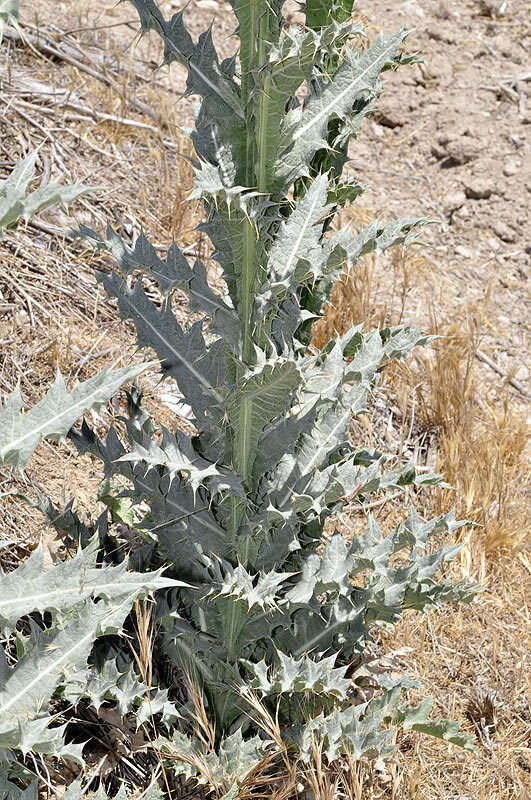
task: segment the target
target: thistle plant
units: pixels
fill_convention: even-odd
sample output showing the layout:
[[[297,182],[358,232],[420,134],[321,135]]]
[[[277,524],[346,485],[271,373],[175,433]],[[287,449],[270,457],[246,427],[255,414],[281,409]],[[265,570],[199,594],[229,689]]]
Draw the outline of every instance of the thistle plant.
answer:
[[[138,346],[156,352],[163,380],[173,381],[193,414],[194,433],[157,428],[142,408],[138,387],[129,394],[128,415],[101,440],[86,422],[69,432],[80,453],[90,453],[103,463],[107,512],[93,523],[80,520],[70,506],[60,511],[42,497],[40,504],[51,522],[78,545],[80,560],[99,543],[102,570],[133,569],[155,590],[156,653],[192,685],[214,733],[210,743],[199,737],[190,697],[164,718],[157,746],[178,771],[201,780],[206,763],[210,782],[232,799],[245,776],[275,747],[254,715],[257,704],[278,721],[285,748],[309,762],[316,742],[328,763],[347,755],[357,759],[391,753],[390,725],[431,734],[470,749],[471,739],[449,720],[429,719],[430,699],[411,707],[403,694],[418,684],[405,677],[391,679],[366,648],[375,630],[394,626],[406,608],[424,612],[444,602],[470,601],[477,590],[471,584],[436,578],[440,569],[455,557],[460,547],[439,543],[462,525],[451,513],[425,521],[411,506],[396,529],[385,536],[369,515],[366,530],[348,540],[341,534],[340,515],[348,501],[366,505],[375,493],[395,492],[403,486],[442,485],[442,476],[418,473],[412,463],[389,469],[391,457],[373,449],[357,447],[350,434],[352,417],[365,413],[384,366],[431,339],[408,325],[366,332],[358,325],[319,350],[308,341],[311,325],[343,269],[353,270],[363,254],[413,243],[425,219],[409,218],[371,224],[356,235],[344,230],[332,232],[333,215],[363,191],[358,181],[342,177],[350,143],[381,91],[381,73],[413,59],[402,51],[407,34],[403,30],[365,46],[362,29],[350,20],[353,0],[307,0],[304,25],[286,25],[280,0],[232,0],[239,40],[238,56],[219,61],[209,28],[194,43],[180,11],[168,21],[152,0],[133,0],[144,33],[154,30],[163,41],[165,64],[177,61],[187,69],[187,93],[201,98],[195,113],[195,182],[192,196],[204,203],[205,221],[200,227],[210,240],[226,287],[221,295],[212,291],[203,262],[190,263],[174,243],[163,260],[142,234],[132,248],[111,228],[104,236],[82,226],[79,234],[115,258],[115,269],[97,276],[123,317],[135,323]],[[18,395],[0,410],[0,459],[21,467],[43,435],[66,435],[74,422],[63,387],[53,397],[55,420],[47,423],[48,404],[21,416]],[[181,327],[171,307],[176,289],[186,292],[195,321]],[[88,667],[103,687],[105,670],[116,670],[116,651],[99,661],[88,657]],[[67,675],[55,684],[69,697],[87,696]],[[124,707],[139,710],[143,691],[138,677]],[[4,580],[2,596],[12,597],[21,566]],[[159,303],[142,286],[145,275],[159,286]],[[9,623],[34,609],[20,601]],[[160,669],[160,692],[173,689]],[[39,603],[38,612],[58,608],[52,600]],[[136,534],[123,543],[124,526]],[[152,570],[165,565],[165,578]],[[101,695],[112,702],[111,689]]]

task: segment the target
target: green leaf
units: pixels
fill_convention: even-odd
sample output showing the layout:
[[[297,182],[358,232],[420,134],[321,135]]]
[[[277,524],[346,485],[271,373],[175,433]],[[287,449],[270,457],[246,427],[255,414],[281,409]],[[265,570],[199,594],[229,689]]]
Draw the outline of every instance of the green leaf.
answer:
[[[291,603],[308,604],[313,596],[326,591],[336,590],[343,594],[348,593],[352,589],[350,577],[354,564],[353,560],[349,553],[349,547],[341,535],[336,533],[325,547],[320,559],[315,553],[311,553],[304,562],[300,577],[296,584],[290,591],[287,596]]]
[[[12,26],[18,29],[19,9],[19,0],[0,0],[0,45],[2,44],[3,32],[6,26]]]
[[[127,571],[127,565],[96,567],[96,561],[99,543],[95,537],[87,548],[78,551],[74,558],[47,568],[44,561],[42,547],[38,547],[24,563],[11,572],[0,576],[0,625],[5,627],[14,625],[20,617],[36,612],[53,611],[62,615],[89,598],[100,597],[118,602],[126,598],[149,593],[161,589],[188,585],[162,576],[160,572],[136,573]]]
[[[78,385],[68,394],[62,376],[58,373],[55,382],[44,398],[35,406],[25,413],[21,413],[22,400],[18,387],[8,397],[4,406],[0,406],[0,463],[7,463],[23,470],[34,450],[45,437],[63,439],[77,420],[87,409],[102,407],[116,393],[123,383],[133,378],[151,365],[141,364],[112,371],[107,368],[97,375]]]
[[[257,162],[255,168],[257,186],[260,192],[276,191],[280,188],[275,179],[275,166],[282,137],[282,123],[286,106],[303,82],[310,79],[317,59],[323,58],[323,54],[340,48],[349,33],[353,32],[353,26],[330,25],[318,33],[312,30],[303,31],[296,26],[287,27],[283,29],[277,46],[269,48],[268,61],[253,72],[255,87],[253,93],[256,98],[256,140]]]
[[[67,789],[62,796],[62,800],[79,800],[80,795],[82,787],[81,780],[75,780]]]
[[[356,265],[360,257],[374,251],[380,253],[394,246],[406,246],[416,241],[418,236],[418,228],[430,223],[428,218],[402,218],[391,222],[386,225],[380,220],[373,221],[354,238],[348,231],[340,231],[326,243],[330,254],[328,264],[330,270],[345,263],[348,269]]]
[[[77,184],[66,186],[61,186],[54,180],[26,195],[27,189],[34,178],[38,149],[16,164],[10,176],[6,179],[0,182],[0,238],[3,230],[15,227],[20,219],[27,221],[38,212],[58,203],[68,207],[76,198],[102,187],[84,186]],[[6,0],[0,0],[0,45],[1,41],[4,19],[9,24],[13,24],[13,17],[10,10],[18,6],[18,2],[12,4],[11,0],[7,0],[7,10],[2,10],[2,2],[5,6]]]
[[[449,742],[472,752],[477,752],[474,736],[460,731],[460,723],[446,719],[428,720],[429,715],[433,706],[433,699],[428,698],[415,707],[406,707],[399,710],[393,715],[393,721],[406,730],[414,730]]]
[[[295,362],[280,359],[272,363],[266,363],[242,379],[233,395],[228,399],[227,412],[235,437],[235,453],[238,470],[245,485],[251,480],[253,463],[256,456],[256,447],[261,434],[267,424],[284,412],[292,393],[299,384],[300,378]]]
[[[282,18],[281,14],[282,0],[269,0],[268,4],[257,0],[229,0],[239,22],[238,35],[241,43],[240,52],[240,58],[242,66],[242,75],[247,75],[253,67],[257,66],[260,45],[264,46],[266,41],[274,45],[278,38]]]
[[[174,768],[175,772],[189,778],[195,778],[200,785],[208,783],[216,790],[225,792],[223,797],[236,797],[232,790],[236,790],[246,777],[263,759],[272,743],[257,736],[245,740],[239,727],[233,734],[221,740],[218,753],[206,749],[198,739],[179,732],[173,734],[172,740],[160,738],[156,742],[162,755],[166,755],[176,762]]]
[[[31,782],[25,790],[21,789],[2,775],[2,765],[0,761],[0,800],[38,800],[38,781]]]
[[[69,670],[81,668],[85,665],[95,639],[103,632],[119,630],[133,602],[128,598],[111,607],[104,603],[88,603],[65,618],[63,626],[41,634],[34,645],[10,671],[0,690],[0,747],[18,748],[26,752],[30,749],[39,749],[36,741],[29,742],[24,737],[32,733],[26,722],[34,719],[36,724],[47,724],[46,711],[50,699],[56,688],[64,679]],[[61,731],[51,731],[49,735],[43,727],[39,735],[56,737]]]
[[[232,597],[246,602],[249,611],[257,606],[263,610],[275,607],[279,594],[279,587],[293,574],[286,572],[267,572],[252,576],[241,564],[235,568],[227,563],[223,569],[221,584],[213,590],[216,597]]]
[[[286,221],[282,223],[269,254],[267,273],[270,294],[280,297],[288,292],[293,292],[298,283],[319,277],[320,268],[324,266],[325,254],[320,244],[323,228],[324,220],[331,208],[327,203],[327,176],[319,176],[312,184],[302,199],[298,201]]]
[[[390,754],[392,750],[389,731],[382,730],[383,712],[365,716],[366,703],[344,709],[336,709],[328,715],[321,714],[308,722],[301,730],[295,733],[302,760],[307,763],[310,759],[316,739],[329,763],[338,759],[346,753],[356,762],[363,757]]]
[[[288,185],[300,176],[309,175],[309,164],[314,155],[319,149],[327,147],[327,135],[329,120],[335,117],[343,118],[350,113],[354,104],[358,98],[374,91],[381,71],[388,65],[393,63],[399,49],[406,37],[405,32],[400,31],[387,39],[380,35],[371,47],[361,54],[349,51],[331,79],[316,82],[303,110],[297,109],[287,116],[283,129],[284,152],[280,154],[275,170],[277,176],[284,186]]]
[[[97,495],[97,499],[106,505],[109,510],[113,522],[126,525],[132,528],[136,527],[137,519],[133,504],[129,498],[117,496],[113,491],[112,485],[110,479],[105,479],[98,488]]]
[[[313,29],[318,29],[326,25],[332,20],[339,22],[343,22],[349,18],[352,12],[354,0],[308,0],[303,5],[306,15],[306,24]]]
[[[145,475],[134,474],[135,498],[139,500],[148,499],[151,508],[150,513],[140,526],[157,542],[161,552],[176,565],[187,580],[195,580],[204,573],[202,554],[225,554],[227,549],[226,532],[209,509],[210,499],[205,497],[200,491],[195,493],[189,487],[181,485],[176,479],[170,485],[168,478],[161,478],[155,470],[151,470]]]
[[[186,401],[192,408],[198,426],[202,429],[210,430],[214,436],[218,434],[218,427],[226,386],[227,359],[222,341],[207,349],[200,322],[194,324],[189,332],[185,332],[174,317],[169,299],[159,311],[147,296],[139,280],[130,291],[117,274],[99,276],[108,294],[117,297],[121,317],[133,319],[137,331],[138,343],[141,347],[152,347],[160,359],[162,372],[175,378]]]
[[[174,14],[168,22],[152,0],[131,0],[140,17],[143,33],[153,29],[158,33],[164,44],[164,60],[166,64],[177,61],[186,66],[188,73],[187,93],[196,93],[206,97],[213,95],[221,102],[228,105],[232,112],[243,119],[243,115],[235,84],[221,71],[209,29],[200,36],[198,43],[194,44],[190,35],[184,24],[182,11]]]
[[[151,467],[156,466],[165,468],[171,478],[178,473],[183,473],[195,492],[201,485],[208,485],[213,494],[226,492],[245,497],[245,493],[240,480],[236,474],[227,470],[219,470],[215,464],[209,462],[193,449],[192,439],[178,429],[172,435],[163,426],[162,431],[163,435],[161,445],[157,445],[149,436],[144,437],[144,445],[137,444],[131,451],[121,456],[119,460],[135,463],[143,462]]]
[[[277,667],[270,667],[265,659],[255,665],[249,661],[244,661],[245,665],[254,677],[252,687],[264,695],[273,695],[299,693],[310,693],[320,695],[332,695],[340,699],[345,699],[351,687],[351,681],[345,677],[348,667],[335,668],[337,654],[315,661],[306,656],[297,660],[277,650],[276,657],[279,663]]]
[[[203,312],[211,317],[210,330],[223,335],[237,349],[240,333],[240,325],[237,314],[229,304],[211,289],[208,283],[204,264],[197,259],[191,268],[182,251],[173,242],[168,250],[166,260],[160,258],[155,249],[141,232],[132,248],[108,226],[105,238],[82,224],[77,233],[92,244],[96,250],[104,250],[112,254],[123,272],[127,276],[137,269],[147,273],[158,282],[161,291],[166,298],[176,287],[188,293],[190,300],[190,310]],[[110,284],[117,292],[117,284]]]

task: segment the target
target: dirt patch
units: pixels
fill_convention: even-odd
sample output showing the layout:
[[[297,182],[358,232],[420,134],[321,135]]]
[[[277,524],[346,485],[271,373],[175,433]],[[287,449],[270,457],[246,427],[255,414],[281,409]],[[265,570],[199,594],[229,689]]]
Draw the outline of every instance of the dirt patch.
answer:
[[[376,1],[357,5],[361,14],[372,27],[390,31],[400,27],[415,28],[409,40],[409,49],[420,53],[426,62],[386,76],[386,87],[377,110],[352,147],[353,172],[369,186],[360,204],[378,214],[429,216],[436,221],[424,237],[430,246],[427,254],[440,281],[437,304],[448,313],[484,296],[490,284],[493,292],[492,331],[485,346],[498,365],[520,379],[531,393],[527,354],[529,327],[529,272],[531,264],[531,221],[528,214],[531,197],[531,84],[529,7],[526,2],[494,3],[445,0],[397,2]]]

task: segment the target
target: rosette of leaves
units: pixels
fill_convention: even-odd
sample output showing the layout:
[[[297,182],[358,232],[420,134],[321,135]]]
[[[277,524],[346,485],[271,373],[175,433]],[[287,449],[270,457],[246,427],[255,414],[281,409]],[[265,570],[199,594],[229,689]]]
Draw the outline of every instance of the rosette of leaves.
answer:
[[[463,525],[450,514],[424,521],[411,507],[404,522],[385,537],[371,518],[365,531],[347,542],[338,530],[324,537],[325,520],[338,517],[350,498],[366,505],[374,494],[443,482],[439,475],[418,474],[412,463],[389,469],[389,458],[378,451],[357,448],[350,435],[351,417],[365,412],[384,365],[430,339],[406,325],[367,333],[357,326],[319,351],[308,345],[307,324],[322,313],[322,303],[343,268],[354,269],[362,254],[412,243],[425,220],[412,218],[373,223],[358,233],[326,231],[335,213],[360,190],[342,176],[347,143],[371,109],[381,87],[380,74],[404,62],[405,31],[378,37],[370,47],[360,47],[361,28],[349,21],[351,2],[306,2],[306,26],[287,25],[280,0],[232,0],[240,46],[237,58],[219,60],[209,28],[195,43],[180,12],[167,20],[152,0],[133,0],[144,32],[153,30],[163,39],[165,64],[177,61],[187,69],[187,93],[200,96],[192,138],[196,153],[194,197],[204,201],[206,220],[200,227],[209,237],[226,286],[221,296],[210,288],[205,263],[190,263],[175,243],[162,259],[142,234],[131,248],[110,228],[104,236],[82,227],[80,233],[116,259],[115,270],[98,276],[108,295],[116,299],[121,316],[134,322],[139,347],[156,351],[163,379],[173,381],[193,414],[194,431],[157,429],[141,407],[138,393],[131,394],[125,436],[113,427],[104,441],[86,424],[71,435],[81,453],[89,452],[103,462],[109,519],[104,548],[116,551],[118,525],[134,531],[146,544],[128,555],[141,570],[164,561],[171,577],[191,585],[178,587],[156,605],[157,651],[193,683],[214,735],[209,743],[199,736],[191,701],[179,707],[180,718],[157,746],[185,776],[210,781],[225,798],[236,797],[239,785],[275,745],[259,730],[250,696],[277,719],[286,745],[308,761],[316,741],[329,763],[347,753],[355,759],[391,752],[389,725],[421,731],[469,748],[472,741],[449,720],[429,720],[430,702],[410,707],[403,694],[415,684],[374,671],[372,697],[363,700],[357,669],[374,628],[395,625],[406,608],[424,612],[444,602],[470,601],[477,589],[463,581],[453,584],[437,575],[460,549],[440,541]],[[92,532],[68,506],[62,513],[48,504],[45,512],[57,527],[84,544]],[[186,292],[196,321],[182,327],[172,309],[172,296],[175,289]],[[144,277],[159,285],[159,302],[144,290]]]

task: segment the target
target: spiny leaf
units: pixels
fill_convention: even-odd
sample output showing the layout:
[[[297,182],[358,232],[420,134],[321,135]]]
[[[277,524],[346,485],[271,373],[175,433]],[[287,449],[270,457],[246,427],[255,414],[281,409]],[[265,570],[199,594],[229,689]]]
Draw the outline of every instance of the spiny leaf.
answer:
[[[297,284],[310,277],[317,278],[319,273],[319,261],[324,261],[324,252],[319,245],[325,217],[330,208],[327,204],[327,176],[320,176],[312,184],[302,199],[297,203],[286,221],[282,223],[269,255],[267,274],[271,293],[277,297],[294,290]]]
[[[6,179],[0,182],[0,239],[3,230],[15,227],[20,219],[27,221],[38,212],[55,204],[60,203],[67,206],[77,198],[101,187],[85,186],[78,184],[67,186],[61,186],[54,180],[26,195],[28,187],[34,178],[38,149],[16,164],[10,176]],[[0,0],[0,45],[1,43],[4,20],[10,25],[15,18],[13,14],[17,9],[18,3],[12,3],[12,0]],[[7,2],[7,6],[3,11],[2,4]]]
[[[188,585],[162,576],[160,572],[142,573],[128,572],[126,562],[118,566],[95,567],[99,543],[94,538],[87,549],[78,551],[74,558],[57,564],[53,567],[46,569],[41,546],[37,548],[28,559],[15,570],[0,577],[0,626],[13,626],[20,617],[36,612],[52,610],[63,615],[75,606],[91,597],[101,597],[118,602],[126,597],[149,593],[158,589]]]
[[[121,456],[119,460],[135,463],[143,462],[151,467],[155,466],[164,467],[171,477],[183,472],[195,492],[201,485],[208,485],[213,494],[225,492],[245,496],[241,482],[236,474],[227,470],[219,470],[215,464],[209,462],[198,453],[194,451],[191,439],[180,430],[176,430],[173,435],[163,426],[161,446],[157,445],[150,437],[146,436],[143,445],[137,443],[131,451]]]
[[[370,715],[363,717],[366,706],[362,704],[332,711],[329,715],[321,714],[307,723],[298,734],[297,739],[302,760],[308,763],[312,754],[312,747],[317,739],[320,748],[329,762],[333,762],[342,755],[349,755],[354,761],[358,761],[364,756],[377,755],[383,756],[392,753],[389,731],[382,730],[383,712]]]
[[[102,406],[116,393],[123,383],[133,378],[151,364],[142,364],[111,371],[107,368],[95,376],[77,385],[71,392],[67,393],[62,375],[58,373],[55,382],[44,398],[25,414],[21,413],[22,400],[18,387],[8,397],[4,406],[0,406],[0,463],[9,463],[22,471],[32,453],[43,438],[48,437],[60,439],[64,438],[72,426],[86,410]]]
[[[155,470],[151,470],[145,475],[135,475],[133,479],[136,499],[141,500],[148,499],[150,506],[150,514],[140,525],[154,541],[158,542],[161,552],[175,564],[179,565],[180,574],[193,581],[204,572],[201,557],[203,553],[211,553],[224,554],[227,548],[227,533],[209,509],[210,502],[200,491],[195,493],[188,487],[175,480],[170,484],[168,478],[161,478]]]
[[[0,746],[23,749],[21,737],[27,720],[36,719],[45,715],[49,700],[56,688],[64,679],[65,672],[85,665],[95,639],[102,632],[119,630],[131,606],[132,600],[123,600],[113,608],[104,603],[95,604],[89,603],[85,604],[82,611],[78,610],[65,619],[64,626],[42,634],[32,647],[9,673],[5,682],[0,689]]]
[[[137,10],[140,17],[143,33],[153,29],[160,35],[165,47],[165,64],[177,60],[188,68],[187,92],[200,94],[206,97],[213,94],[222,102],[227,104],[238,116],[244,118],[235,85],[221,72],[209,29],[203,33],[195,46],[190,35],[184,24],[182,11],[175,14],[167,22],[153,0],[130,0]]]
[[[340,231],[329,240],[326,246],[329,253],[328,266],[330,270],[341,265],[345,264],[349,269],[356,265],[360,257],[374,251],[383,252],[391,247],[399,245],[406,246],[416,240],[418,235],[418,228],[430,223],[428,218],[404,218],[392,221],[386,225],[380,220],[375,220],[354,237],[347,231]]]
[[[324,80],[316,84],[302,111],[297,110],[288,115],[283,134],[285,145],[276,165],[276,175],[286,186],[300,176],[309,174],[309,162],[317,150],[327,146],[326,136],[329,120],[335,116],[342,117],[348,114],[359,96],[374,91],[380,72],[393,61],[406,36],[405,32],[398,32],[387,39],[380,35],[370,49],[359,55],[349,52],[330,80]]]
[[[319,28],[324,26],[332,19],[341,22],[349,18],[352,12],[354,0],[308,0],[302,6],[306,14],[306,24],[312,28]]]
[[[242,66],[242,73],[246,76],[256,64],[258,47],[261,35],[274,45],[278,37],[282,20],[281,12],[282,6],[282,0],[268,0],[267,4],[259,0],[229,0],[239,22],[238,33],[241,45],[240,50],[240,58]]]
[[[218,432],[211,417],[219,419],[216,409],[224,402],[227,363],[221,342],[207,350],[200,323],[196,323],[189,332],[185,332],[175,318],[169,301],[159,310],[148,298],[139,281],[133,290],[129,290],[117,274],[110,276],[102,275],[101,279],[108,294],[117,297],[121,317],[132,319],[136,326],[139,346],[152,347],[160,358],[162,372],[175,378],[181,392],[192,409],[199,426]]]
[[[300,380],[296,364],[292,361],[279,361],[266,364],[240,382],[236,390],[229,400],[227,411],[236,439],[236,456],[238,468],[245,485],[251,478],[252,468],[256,454],[256,446],[260,436],[266,425],[284,411],[292,393],[297,386]]]
[[[224,797],[235,797],[235,794],[228,794],[232,788],[236,789],[238,785],[263,758],[272,743],[257,736],[245,740],[239,727],[233,734],[221,740],[218,752],[208,749],[195,737],[191,737],[179,732],[173,734],[172,740],[161,738],[157,739],[157,745],[162,755],[167,755],[177,762],[174,767],[176,774],[181,774],[187,777],[196,779],[199,784],[210,782],[213,787],[225,792]]]
[[[311,29],[303,31],[295,26],[284,28],[277,46],[270,49],[267,63],[254,70],[253,75],[255,86],[253,93],[256,105],[255,115],[257,131],[257,152],[258,158],[255,168],[257,186],[261,192],[277,191],[279,186],[275,178],[275,166],[282,137],[282,122],[287,104],[296,93],[303,81],[310,79],[317,59],[322,59],[326,53],[335,49],[339,50],[347,37],[354,32],[353,26],[330,25],[317,33]]]
[[[26,789],[20,789],[16,784],[11,782],[2,773],[3,771],[1,761],[0,764],[0,800],[38,800],[38,782],[36,781],[30,783]]]
[[[174,288],[184,288],[192,276],[191,269],[186,258],[178,246],[174,243],[169,247],[165,261],[159,257],[155,249],[141,232],[132,248],[108,225],[105,237],[81,224],[78,233],[98,251],[105,251],[111,253],[120,267],[125,276],[129,276],[136,269],[145,271],[158,282],[161,291],[165,296]]]
[[[351,681],[345,677],[348,667],[335,668],[337,654],[315,661],[306,656],[297,660],[277,650],[276,657],[279,663],[277,667],[270,667],[265,659],[256,664],[246,661],[244,663],[254,677],[252,687],[264,695],[307,692],[323,695],[333,695],[341,699],[345,699],[351,686]]]
[[[415,707],[405,707],[399,710],[392,716],[392,720],[406,730],[412,730],[424,733],[447,741],[472,752],[477,752],[474,736],[460,731],[460,723],[446,719],[428,720],[429,715],[433,706],[433,698],[428,698]]]
[[[222,571],[222,582],[214,591],[215,597],[233,597],[246,602],[249,612],[255,605],[263,609],[274,607],[279,593],[279,588],[293,573],[282,573],[273,571],[259,574],[255,576],[251,575],[241,564],[234,568],[227,564]]]
[[[10,25],[16,28],[18,27],[19,9],[19,0],[0,0],[0,45],[2,44],[3,32],[5,27]]]

